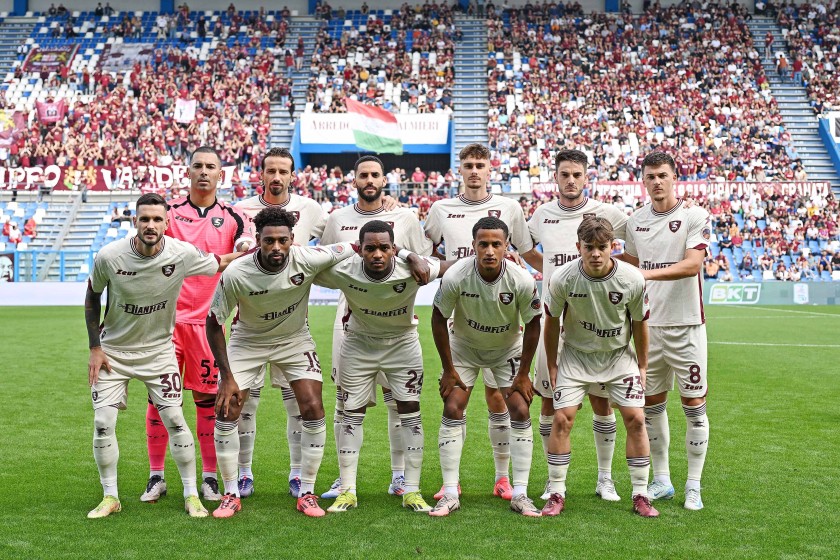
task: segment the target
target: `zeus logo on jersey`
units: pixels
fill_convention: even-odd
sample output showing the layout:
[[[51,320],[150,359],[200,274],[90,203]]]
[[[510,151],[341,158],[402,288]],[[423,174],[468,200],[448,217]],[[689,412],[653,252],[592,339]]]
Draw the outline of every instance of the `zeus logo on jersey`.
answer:
[[[591,331],[599,337],[606,338],[620,336],[622,332],[623,327],[620,327],[612,329],[598,329],[594,323],[583,321],[579,321],[580,325],[586,330]]]
[[[588,294],[584,293],[579,293],[569,292],[567,297],[572,298],[584,298],[588,297]]]
[[[472,294],[468,292],[466,292],[462,290],[461,293],[462,296],[467,297],[477,298],[478,296],[478,294]]]
[[[127,271],[120,269],[119,268],[116,272],[117,275],[132,276],[136,276],[138,272]]]
[[[451,213],[447,215],[447,219],[456,219],[465,218],[465,214],[451,214]]]
[[[178,215],[176,215],[175,218],[176,220],[185,222],[190,223],[191,223],[195,220]]]
[[[134,304],[127,303],[118,305],[126,313],[138,316],[147,315],[165,309],[168,302],[167,300],[147,306],[141,306]]]
[[[467,325],[476,330],[480,332],[496,334],[507,332],[510,330],[510,324],[503,325],[499,326],[491,326],[483,325],[471,319],[467,319]]]

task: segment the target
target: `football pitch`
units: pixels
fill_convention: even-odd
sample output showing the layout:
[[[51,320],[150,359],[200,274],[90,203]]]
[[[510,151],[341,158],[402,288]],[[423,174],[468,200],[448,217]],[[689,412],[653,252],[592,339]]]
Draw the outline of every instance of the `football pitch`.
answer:
[[[678,494],[672,502],[654,502],[661,512],[659,519],[642,519],[630,513],[630,487],[620,420],[613,472],[622,501],[608,504],[595,496],[596,466],[589,405],[583,407],[573,431],[573,456],[569,474],[566,511],[557,518],[529,519],[515,515],[502,500],[491,495],[494,473],[482,394],[475,395],[468,410],[468,434],[461,466],[462,510],[445,519],[403,510],[399,499],[386,494],[390,476],[385,408],[381,404],[368,412],[359,469],[359,509],[312,520],[297,512],[287,490],[288,453],[285,441],[285,415],[279,390],[264,390],[260,407],[254,466],[256,493],[243,502],[243,511],[230,520],[190,519],[184,512],[179,477],[170,457],[166,462],[169,495],[153,505],[139,502],[148,474],[144,429],[145,393],[139,382],[129,384],[129,409],[119,415],[117,430],[120,447],[119,482],[123,512],[97,521],[85,517],[103,496],[91,450],[92,416],[86,370],[88,352],[82,308],[0,308],[3,392],[7,403],[0,466],[5,502],[0,530],[0,558],[428,558],[837,558],[840,545],[840,501],[836,487],[840,448],[837,443],[840,336],[840,307],[708,306],[710,391],[708,404],[711,438],[703,484],[704,511],[690,512],[681,508],[686,467],[684,447],[685,420],[676,393],[670,399],[672,478]],[[436,441],[442,405],[436,389],[439,364],[429,326],[430,308],[419,308],[427,379],[421,403],[426,442],[421,490],[429,503],[441,484]],[[324,492],[338,473],[332,430],[333,386],[325,374],[324,398],[328,422],[327,447],[315,491]],[[325,373],[329,371],[331,331],[335,307],[310,307],[310,322]],[[537,431],[539,405],[530,407],[536,434],[529,494],[538,506],[547,471]],[[187,394],[186,418],[194,426],[194,408]]]

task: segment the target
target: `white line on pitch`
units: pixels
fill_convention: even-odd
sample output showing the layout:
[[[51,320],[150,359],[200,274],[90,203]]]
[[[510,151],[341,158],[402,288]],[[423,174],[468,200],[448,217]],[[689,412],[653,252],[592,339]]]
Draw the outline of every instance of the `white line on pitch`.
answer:
[[[811,311],[803,311],[783,309],[763,307],[749,306],[738,305],[737,307],[743,309],[758,309],[766,311],[773,311],[787,313],[802,314],[806,315],[836,318],[840,319],[840,314],[822,313]]]
[[[727,319],[751,320],[756,319],[791,319],[790,317],[781,315],[754,316],[747,315],[743,315],[741,316],[717,316],[707,317],[713,322],[718,320]]]
[[[709,341],[709,344],[727,345],[748,346],[784,347],[822,348],[840,348],[840,345],[836,344],[797,344],[775,343],[744,342],[727,341]]]

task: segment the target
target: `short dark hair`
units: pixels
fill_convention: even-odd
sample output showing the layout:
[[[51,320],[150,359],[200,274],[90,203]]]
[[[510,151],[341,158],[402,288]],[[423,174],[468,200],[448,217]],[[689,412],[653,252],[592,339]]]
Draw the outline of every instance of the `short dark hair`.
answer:
[[[202,153],[209,153],[215,155],[221,166],[222,161],[219,152],[211,146],[203,145],[205,146],[201,146],[191,153],[190,160],[195,154]]]
[[[480,230],[502,230],[504,234],[505,239],[508,239],[509,233],[508,227],[503,221],[498,218],[492,217],[485,217],[478,220],[473,226],[472,231],[473,240],[475,240],[477,236],[477,232]]]
[[[255,228],[259,234],[265,226],[287,226],[291,232],[296,222],[296,218],[292,213],[288,212],[284,209],[277,206],[269,206],[260,211],[254,218]]]
[[[358,169],[361,164],[369,161],[376,162],[380,167],[383,174],[385,174],[384,165],[382,161],[378,157],[371,155],[366,155],[361,157],[355,162],[354,167],[354,172],[358,172]]]
[[[555,169],[563,162],[568,161],[579,164],[586,170],[588,167],[588,158],[586,154],[580,150],[574,149],[565,149],[558,151],[555,157]]]
[[[490,150],[482,144],[478,143],[472,143],[465,146],[459,153],[459,160],[462,161],[467,158],[482,159],[490,160],[491,156]]]
[[[663,165],[668,165],[675,174],[676,172],[676,164],[674,158],[665,152],[657,151],[649,154],[645,157],[642,163],[642,172],[647,167],[659,167]]]
[[[393,243],[395,238],[393,228],[390,224],[380,220],[372,220],[361,226],[359,233],[359,242],[363,243],[365,234],[370,233],[388,233],[390,241]]]
[[[295,169],[295,161],[294,157],[288,149],[280,147],[276,147],[270,149],[264,156],[262,160],[260,169],[263,170],[265,169],[265,163],[267,158],[274,157],[278,157],[291,160],[292,166],[292,171],[296,170]]]
[[[606,218],[594,216],[589,216],[583,219],[577,230],[577,236],[579,241],[587,243],[598,242],[611,242],[615,237],[612,225]]]
[[[162,205],[168,211],[168,205],[164,198],[160,195],[155,193],[147,193],[140,196],[136,202],[135,211],[139,210],[139,207],[145,205]]]

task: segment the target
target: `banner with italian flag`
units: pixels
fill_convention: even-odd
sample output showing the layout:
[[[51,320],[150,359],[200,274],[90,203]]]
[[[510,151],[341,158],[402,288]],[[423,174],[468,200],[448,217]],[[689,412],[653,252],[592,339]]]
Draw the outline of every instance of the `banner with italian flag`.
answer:
[[[354,135],[356,146],[362,149],[379,153],[387,153],[402,155],[403,151],[403,145],[401,137],[401,130],[395,116],[386,110],[346,98],[345,101],[347,110],[351,120],[350,125]]]

